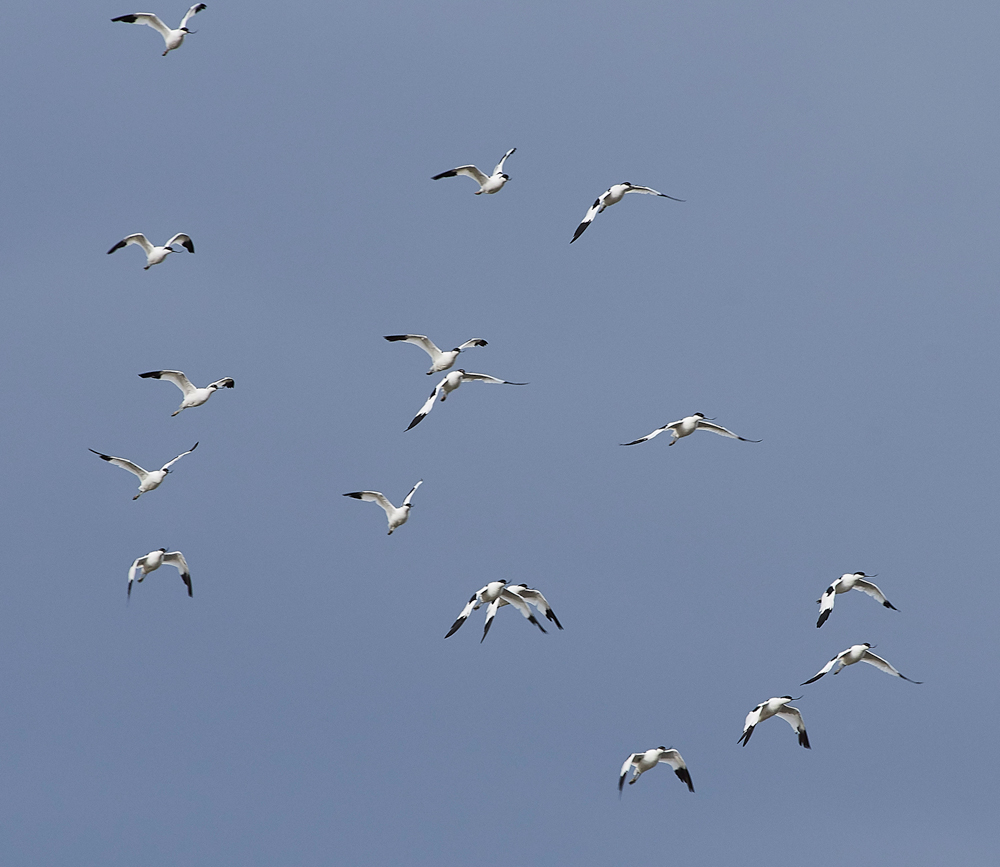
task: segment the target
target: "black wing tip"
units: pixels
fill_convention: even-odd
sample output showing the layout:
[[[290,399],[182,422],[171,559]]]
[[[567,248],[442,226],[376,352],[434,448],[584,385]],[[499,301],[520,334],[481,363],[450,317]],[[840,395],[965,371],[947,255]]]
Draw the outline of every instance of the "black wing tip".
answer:
[[[887,600],[882,604],[886,607],[893,610],[897,610],[898,612],[898,609],[894,606]]]
[[[342,495],[346,497],[351,497],[357,499],[362,499],[362,492],[349,492]]]
[[[807,749],[811,749],[808,737],[806,732],[802,730],[799,734],[798,742],[801,746]]]
[[[434,176],[430,179],[435,180],[457,176],[457,172],[450,170]]]
[[[138,16],[134,14],[130,14],[111,19],[112,22],[118,22],[133,23],[136,21]]]
[[[151,371],[143,373],[138,374],[139,377],[144,378],[154,378],[159,379],[164,371],[158,370],[156,371]]]
[[[681,768],[676,770],[675,769],[675,774],[680,780],[686,784],[690,792],[695,792],[690,774],[686,768]]]
[[[106,461],[110,461],[113,457],[96,451],[92,449],[87,449],[97,455],[102,459]]]
[[[409,431],[422,421],[425,416],[421,415],[414,418],[411,422],[406,429],[406,431]]]
[[[391,342],[404,340],[410,335],[402,334],[400,335],[390,335],[384,336],[384,339]]]
[[[830,615],[830,609],[820,614],[817,623],[817,628],[821,627],[827,620]]]

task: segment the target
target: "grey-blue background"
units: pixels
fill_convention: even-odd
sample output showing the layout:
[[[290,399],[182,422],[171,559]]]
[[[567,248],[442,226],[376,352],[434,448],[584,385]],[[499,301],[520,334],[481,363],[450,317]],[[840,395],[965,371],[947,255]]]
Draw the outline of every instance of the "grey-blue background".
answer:
[[[996,855],[997,686],[996,447],[998,24],[996,3],[303,3],[209,2],[182,48],[162,59],[162,39],[149,28],[110,23],[130,2],[53,3],[8,8],[0,63],[2,270],[4,600],[0,606],[0,848],[7,864],[419,865],[764,864],[776,853],[808,865],[986,863]],[[414,431],[403,431],[435,381],[419,349],[381,340],[403,330],[427,334],[446,347],[479,335],[490,343],[462,357],[468,369],[532,384],[522,389],[466,386]],[[527,582],[545,592],[566,629],[543,636],[507,608],[481,646],[482,611],[447,642],[442,637],[470,594],[495,577]],[[616,797],[616,773],[627,754],[663,743],[683,751],[698,792],[694,796],[662,767]],[[814,749],[802,751],[782,720],[765,722],[745,750],[736,745],[746,713],[760,700],[797,695]],[[616,445],[699,410],[761,445],[698,434],[668,450],[666,437],[626,450]],[[899,613],[852,592],[817,631],[815,599],[841,572],[872,571]],[[799,688],[836,651],[866,640],[921,687],[863,667]],[[162,545],[185,551],[194,579],[193,601],[171,568],[154,573],[125,603],[126,570],[134,558]],[[136,480],[87,453],[89,447],[154,466],[201,440],[160,489],[132,503]],[[199,384],[232,375],[237,387],[172,420],[181,392],[136,373],[178,367]],[[197,246],[144,273],[138,249],[103,255],[120,237],[140,230],[157,243],[186,230]],[[629,196],[570,247],[573,230],[599,192],[625,179],[688,201]],[[469,178],[431,183],[430,175],[469,161],[487,170],[513,145],[505,190],[477,198]],[[340,494],[373,487],[397,502],[422,477],[410,522],[388,539],[382,511]],[[153,9],[174,27],[186,7],[159,0]]]

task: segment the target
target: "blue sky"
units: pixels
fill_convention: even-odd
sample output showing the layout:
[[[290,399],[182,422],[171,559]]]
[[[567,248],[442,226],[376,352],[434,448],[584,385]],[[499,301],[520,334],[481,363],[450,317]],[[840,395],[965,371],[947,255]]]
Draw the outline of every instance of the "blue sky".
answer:
[[[3,56],[2,271],[4,604],[0,608],[4,700],[0,705],[0,847],[9,863],[487,865],[764,863],[775,850],[812,865],[983,863],[994,857],[997,745],[979,733],[996,714],[997,385],[997,5],[984,3],[528,3],[208,4],[182,48],[165,57],[155,31],[110,22],[128,3],[55,3],[8,9]],[[528,388],[464,387],[413,431],[403,431],[435,382],[419,349],[381,340],[401,331],[427,334],[444,346],[483,336],[463,364]],[[481,611],[448,641],[442,638],[471,593],[493,578],[525,582],[544,591],[566,630],[542,635],[508,608],[480,645]],[[663,743],[684,753],[697,791],[693,796],[663,767],[617,797],[616,774],[627,754]],[[814,749],[803,751],[780,719],[764,723],[744,750],[737,743],[747,711],[768,696],[797,695]],[[761,445],[697,434],[668,450],[665,437],[625,450],[617,445],[698,410]],[[852,592],[817,631],[815,599],[838,574],[873,572],[898,613]],[[201,441],[160,489],[132,502],[136,480],[90,455],[88,448],[155,465]],[[867,640],[920,687],[860,666],[800,688],[837,651]],[[171,419],[181,393],[138,372],[179,368],[200,384],[231,375],[237,387]],[[187,554],[195,598],[170,569],[155,572],[124,602],[128,564],[160,545]],[[197,247],[145,272],[139,250],[104,252],[132,231],[161,242],[184,230]],[[630,195],[569,246],[574,229],[597,194],[625,179],[687,201]],[[498,195],[475,197],[472,180],[429,177],[466,161],[487,169],[511,146],[510,182]],[[397,502],[422,477],[409,523],[387,539],[382,511],[340,494],[375,488]],[[175,26],[185,6],[151,8]]]

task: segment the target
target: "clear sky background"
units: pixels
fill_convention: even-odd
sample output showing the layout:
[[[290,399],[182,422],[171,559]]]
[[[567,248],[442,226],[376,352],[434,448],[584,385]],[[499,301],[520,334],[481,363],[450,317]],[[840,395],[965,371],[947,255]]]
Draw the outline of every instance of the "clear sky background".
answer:
[[[58,0],[5,11],[0,182],[4,596],[0,611],[0,847],[5,863],[97,865],[757,865],[778,855],[809,865],[991,863],[997,848],[997,579],[998,95],[1000,10],[995,2],[275,3],[213,1],[190,25],[199,32],[165,58],[156,32],[108,20],[146,5]],[[435,382],[420,349],[381,340],[398,332],[425,333],[444,347],[482,336],[462,365],[529,387],[464,387],[413,431],[403,432]],[[482,610],[448,641],[442,638],[470,595],[491,579],[523,581],[545,593],[566,629],[543,635],[506,608],[481,645]],[[697,794],[660,767],[617,798],[617,773],[627,754],[662,744],[681,750]],[[764,722],[745,749],[737,745],[746,713],[762,699],[796,695],[814,748],[803,751],[783,720]],[[697,434],[668,449],[666,437],[626,450],[617,445],[698,410],[761,445]],[[816,598],[839,574],[872,572],[898,612],[851,592],[818,631]],[[201,441],[160,489],[132,502],[137,480],[90,455],[88,447],[154,466]],[[137,373],[180,368],[199,384],[232,375],[237,387],[173,419],[181,392]],[[920,687],[863,666],[799,687],[839,650],[866,640]],[[167,566],[125,596],[129,563],[160,545],[187,554],[195,598]],[[140,250],[104,251],[133,231],[160,243],[184,230],[197,246],[146,272]],[[629,196],[568,245],[593,198],[624,179],[687,201]],[[422,477],[409,523],[387,538],[384,513],[340,494],[374,488],[397,502]],[[513,146],[502,193],[476,197],[471,179],[429,180],[468,161],[488,170]],[[187,0],[150,8],[176,27]]]

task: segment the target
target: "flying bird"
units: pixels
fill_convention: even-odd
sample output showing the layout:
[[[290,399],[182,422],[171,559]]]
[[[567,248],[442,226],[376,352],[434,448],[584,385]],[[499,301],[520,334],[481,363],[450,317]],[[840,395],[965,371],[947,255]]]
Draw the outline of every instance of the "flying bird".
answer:
[[[760,443],[760,441],[746,439],[720,426],[711,424],[711,419],[707,419],[701,412],[677,421],[673,422],[655,430],[651,433],[632,442],[621,444],[627,446],[638,444],[652,439],[667,430],[671,431],[671,440],[668,445],[672,445],[679,439],[689,435],[698,429],[709,431],[730,438],[734,438],[746,442]]]
[[[903,675],[884,659],[870,652],[870,648],[874,646],[868,643],[854,645],[839,653],[833,658],[815,675],[806,681],[802,685],[810,684],[818,680],[826,674],[837,664],[834,674],[839,674],[844,667],[860,662],[865,662],[888,674],[895,676],[916,684],[923,683],[911,680]]]
[[[527,598],[521,595],[519,588],[528,589],[523,585],[507,585],[505,581],[500,580],[490,582],[475,592],[444,638],[450,637],[461,627],[472,612],[484,605],[488,606],[481,643],[485,640],[497,611],[505,605],[511,605],[545,634],[545,629],[532,613]],[[561,626],[542,595],[536,591],[528,591],[533,604],[562,630]]]
[[[141,583],[147,574],[157,569],[164,563],[175,566],[178,570],[183,581],[187,587],[189,597],[193,596],[192,584],[188,566],[183,554],[179,551],[167,552],[165,548],[159,548],[142,557],[137,558],[129,569],[127,599],[130,598],[133,580]],[[139,574],[136,578],[137,570]]]
[[[142,378],[152,378],[171,382],[181,389],[184,396],[181,404],[178,410],[171,414],[172,418],[185,409],[199,406],[207,402],[214,392],[220,388],[234,388],[234,380],[227,377],[214,382],[202,388],[198,388],[193,385],[183,372],[172,370],[160,370],[138,374]]]
[[[563,630],[562,626],[543,595],[538,590],[529,588],[523,583],[507,585],[507,590],[515,593],[533,606],[549,620],[556,625],[559,630]]]
[[[487,375],[476,373],[469,373],[462,369],[458,369],[447,374],[435,387],[428,399],[408,426],[406,430],[410,430],[422,421],[432,410],[439,395],[442,402],[446,399],[448,395],[463,383],[470,382],[480,382],[496,384],[527,385],[528,383],[509,382]]]
[[[144,251],[147,258],[147,264],[143,270],[147,270],[153,266],[162,262],[169,254],[179,252],[172,248],[172,244],[179,243],[191,253],[195,252],[192,239],[186,234],[182,233],[175,234],[164,246],[153,246],[142,233],[137,233],[127,236],[107,251],[108,256],[117,250],[132,244],[138,244]]]
[[[385,340],[392,342],[400,341],[410,343],[420,347],[430,356],[432,363],[431,369],[427,371],[427,375],[447,370],[452,367],[461,352],[471,347],[488,345],[486,340],[475,338],[469,340],[454,349],[446,351],[440,350],[430,339],[423,335],[409,334],[384,336]]]
[[[811,749],[805,727],[799,710],[790,706],[789,702],[796,700],[789,696],[771,698],[755,707],[746,717],[743,733],[739,741],[744,747],[748,743],[756,725],[773,716],[783,719],[797,732],[799,744],[807,749]]]
[[[412,496],[423,482],[422,478],[413,487],[407,495],[400,507],[396,508],[381,492],[369,491],[352,492],[343,494],[343,496],[376,503],[385,511],[388,521],[388,535],[392,535],[393,531],[408,521]]]
[[[179,48],[187,34],[195,32],[188,29],[186,25],[190,17],[207,8],[205,3],[199,3],[190,7],[176,30],[172,30],[163,23],[159,17],[151,13],[137,13],[124,15],[110,20],[114,22],[119,22],[151,26],[164,38],[166,49],[161,56],[165,56],[172,50]]]
[[[601,213],[604,209],[621,201],[624,196],[629,193],[636,193],[649,194],[667,198],[679,202],[685,201],[666,195],[648,187],[636,185],[629,182],[624,182],[612,186],[598,197],[588,211],[576,230],[570,243],[578,239],[589,226],[596,216]]]
[[[458,175],[463,175],[471,178],[479,184],[480,188],[474,195],[487,194],[493,194],[499,191],[509,179],[508,175],[503,172],[504,162],[517,150],[513,147],[505,153],[496,166],[491,176],[487,176],[474,165],[465,165],[433,176],[432,180],[454,177]]]
[[[875,584],[864,579],[877,576],[868,576],[863,571],[850,574],[844,574],[830,585],[817,602],[821,606],[818,620],[816,626],[821,627],[829,617],[834,607],[836,595],[846,593],[852,589],[858,590],[874,598],[884,606],[893,610],[898,610],[886,598],[880,589]]]
[[[643,773],[655,767],[660,763],[666,763],[672,767],[676,776],[687,785],[690,792],[695,792],[689,772],[682,756],[676,749],[670,749],[660,746],[641,753],[633,753],[626,760],[621,769],[618,785],[619,793],[622,791],[629,768],[633,768],[633,775],[628,784],[634,784]]]
[[[132,500],[138,499],[142,494],[153,490],[158,487],[171,471],[169,468],[178,460],[196,449],[199,443],[197,441],[190,450],[180,454],[165,464],[158,470],[148,471],[127,459],[111,456],[89,449],[103,460],[113,465],[124,469],[136,475],[140,481],[139,492]]]

